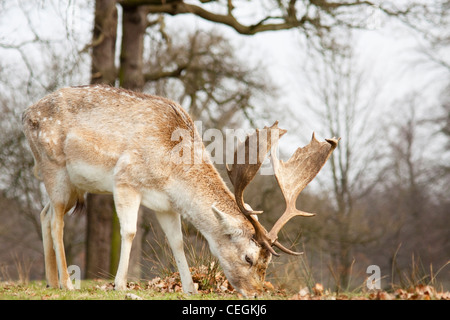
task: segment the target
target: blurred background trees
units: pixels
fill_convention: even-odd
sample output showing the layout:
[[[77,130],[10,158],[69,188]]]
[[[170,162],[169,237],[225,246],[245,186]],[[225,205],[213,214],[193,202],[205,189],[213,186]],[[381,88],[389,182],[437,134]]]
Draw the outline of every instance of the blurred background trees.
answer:
[[[388,284],[404,282],[411,278],[406,272],[413,262],[428,277],[449,260],[450,245],[449,94],[449,1],[410,1],[402,4],[392,1],[226,1],[134,0],[54,1],[29,2],[0,0],[0,202],[3,208],[0,212],[0,278],[44,278],[39,218],[46,196],[42,185],[32,174],[33,161],[21,131],[21,112],[44,95],[60,87],[90,83],[103,83],[169,97],[181,103],[195,120],[201,120],[205,129],[263,126],[280,118],[280,126],[288,129],[292,140],[281,143],[281,154],[288,158],[294,148],[307,143],[312,130],[322,137],[341,136],[341,143],[318,178],[300,197],[298,207],[318,214],[313,219],[295,219],[284,231],[281,241],[294,241],[306,252],[302,258],[278,258],[268,276],[295,289],[314,280],[344,288],[361,285],[368,265],[379,264]],[[89,195],[87,216],[66,217],[65,245],[69,263],[82,265],[85,277],[111,277],[115,273],[119,247],[117,222],[111,197]],[[134,242],[131,271],[136,278],[151,277],[156,254],[162,254],[153,246],[163,238],[149,210],[142,208],[139,223],[141,227]],[[272,176],[258,176],[245,196],[254,208],[264,210],[263,223],[269,227],[281,212],[281,195]],[[407,45],[408,55],[390,56],[396,67],[381,72],[375,55],[368,56],[362,40],[374,37],[373,33],[396,40],[406,35],[416,41]],[[271,51],[254,52],[258,42],[266,44],[271,39],[267,34],[290,35],[285,42],[268,44],[296,54],[286,63],[291,70],[284,73],[269,64]],[[449,268],[444,268],[438,275],[443,284],[450,279]],[[196,237],[196,232],[186,225],[186,238]]]

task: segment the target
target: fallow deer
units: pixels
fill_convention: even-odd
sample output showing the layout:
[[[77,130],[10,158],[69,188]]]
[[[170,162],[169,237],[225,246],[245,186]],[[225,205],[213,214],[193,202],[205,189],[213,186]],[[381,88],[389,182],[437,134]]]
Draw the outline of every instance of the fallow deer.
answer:
[[[241,150],[248,156],[252,139],[256,137],[258,156],[256,162],[234,163],[231,169],[227,167],[235,192],[231,193],[206,154],[201,163],[182,163],[173,160],[179,152],[173,152],[177,144],[200,145],[201,153],[205,152],[201,139],[189,115],[176,103],[164,98],[102,85],[63,88],[48,95],[24,111],[22,120],[25,133],[35,160],[35,172],[43,181],[50,200],[40,214],[42,228],[46,277],[49,286],[73,289],[67,269],[63,240],[64,215],[73,207],[80,207],[84,202],[85,193],[112,193],[120,225],[121,243],[120,261],[115,279],[115,290],[126,289],[129,258],[132,242],[136,232],[138,209],[140,203],[153,210],[167,238],[179,270],[184,292],[196,293],[183,248],[181,217],[191,222],[207,240],[211,251],[218,259],[229,282],[243,295],[252,296],[261,292],[267,267],[273,255],[279,256],[272,246],[290,254],[299,254],[282,246],[277,239],[277,234],[286,222],[295,215],[311,216],[295,208],[295,201],[298,195],[320,170],[338,143],[335,138],[320,143],[314,137],[306,147],[298,149],[288,162],[279,161],[274,151],[279,137],[286,132],[275,123],[272,127],[257,131],[237,147],[236,154]],[[287,203],[285,212],[269,232],[257,221],[256,214],[243,200],[244,189],[256,174],[270,149],[276,177]],[[190,134],[188,142],[171,139],[174,130],[183,129]]]

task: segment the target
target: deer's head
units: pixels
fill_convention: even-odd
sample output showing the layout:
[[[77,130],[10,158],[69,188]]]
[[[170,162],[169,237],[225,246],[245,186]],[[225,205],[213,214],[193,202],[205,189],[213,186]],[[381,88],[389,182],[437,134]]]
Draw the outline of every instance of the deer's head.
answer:
[[[337,146],[339,139],[333,138],[320,143],[313,134],[311,141],[307,146],[297,149],[291,158],[286,162],[279,160],[276,155],[276,149],[279,138],[287,131],[279,127],[276,121],[271,127],[257,130],[238,145],[234,155],[234,163],[231,168],[227,166],[228,175],[233,185],[237,209],[242,214],[240,218],[227,212],[222,211],[214,205],[212,209],[220,223],[225,235],[228,239],[226,248],[220,248],[218,256],[227,278],[236,289],[246,296],[254,296],[262,291],[267,267],[273,255],[280,256],[272,247],[276,247],[287,254],[296,255],[303,254],[291,250],[283,246],[278,240],[278,233],[287,222],[295,216],[314,216],[314,214],[298,210],[295,205],[299,194],[319,172],[333,151]],[[275,176],[286,202],[286,208],[284,212],[268,232],[256,218],[263,211],[254,211],[243,199],[244,190],[259,170],[269,151],[271,151],[271,158]],[[242,216],[249,228],[242,228]]]

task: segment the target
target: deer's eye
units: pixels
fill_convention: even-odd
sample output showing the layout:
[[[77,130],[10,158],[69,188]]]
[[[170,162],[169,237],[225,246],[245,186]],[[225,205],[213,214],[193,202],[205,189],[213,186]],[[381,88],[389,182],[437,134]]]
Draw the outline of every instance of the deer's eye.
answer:
[[[247,255],[245,257],[246,262],[249,263],[250,266],[254,265],[253,264],[253,260]]]

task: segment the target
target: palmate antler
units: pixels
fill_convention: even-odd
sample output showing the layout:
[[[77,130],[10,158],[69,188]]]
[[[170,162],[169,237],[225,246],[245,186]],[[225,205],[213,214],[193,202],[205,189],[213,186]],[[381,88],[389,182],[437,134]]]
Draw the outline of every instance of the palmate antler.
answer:
[[[238,145],[234,155],[234,163],[232,169],[227,166],[227,171],[234,188],[236,202],[239,208],[252,224],[255,230],[255,241],[275,255],[279,256],[271,246],[276,246],[285,253],[296,255],[302,254],[289,250],[278,242],[278,234],[282,227],[294,216],[313,216],[314,214],[304,212],[296,209],[295,204],[299,194],[318,173],[326,162],[332,152],[337,146],[339,139],[333,138],[320,143],[313,134],[310,144],[302,148],[298,148],[292,157],[286,163],[277,159],[276,149],[279,138],[288,131],[278,128],[278,120],[271,127],[258,130],[251,135],[247,136],[246,140]],[[244,203],[243,196],[244,190],[254,177],[261,166],[269,150],[271,150],[272,161],[275,175],[286,202],[286,210],[277,221],[269,232],[251,215],[263,213],[261,211],[249,210]],[[237,163],[238,154],[245,154],[245,163]],[[252,155],[257,154],[256,161],[251,162]]]
[[[284,225],[292,218],[296,216],[303,216],[310,217],[316,215],[313,213],[309,213],[296,209],[296,200],[301,192],[314,178],[319,172],[330,156],[333,150],[337,147],[339,139],[334,138],[328,139],[324,142],[319,142],[315,137],[314,132],[310,143],[306,146],[302,148],[298,148],[290,159],[286,162],[279,160],[276,155],[275,148],[271,154],[275,176],[279,185],[286,202],[286,210],[274,225],[268,235],[269,238],[272,243],[277,243],[278,234]],[[297,253],[284,248],[278,247],[287,253],[296,255]]]
[[[231,170],[227,163],[226,165],[227,173],[234,187],[235,198],[238,206],[244,215],[259,214],[263,211],[252,211],[247,209],[243,200],[243,193],[245,188],[252,180],[260,168],[272,146],[272,143],[277,144],[279,138],[287,132],[286,130],[278,128],[278,120],[269,128],[266,127],[262,130],[257,129],[253,134],[247,136],[244,142],[239,142],[234,154],[234,160]],[[238,156],[241,155],[245,155],[244,161],[239,161]]]
[[[278,254],[274,251],[267,235],[267,230],[251,215],[263,213],[261,211],[255,211],[247,209],[243,197],[244,189],[252,180],[260,168],[268,152],[271,150],[272,144],[276,145],[280,137],[286,133],[286,130],[278,128],[278,120],[269,128],[266,127],[262,130],[257,129],[252,135],[247,136],[244,142],[239,143],[234,154],[234,162],[231,169],[226,165],[228,175],[234,187],[235,198],[237,205],[242,212],[252,224],[255,230],[255,241],[267,249],[273,254],[278,256]],[[245,155],[244,163],[239,163],[237,155]]]

